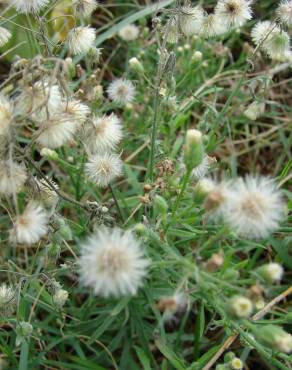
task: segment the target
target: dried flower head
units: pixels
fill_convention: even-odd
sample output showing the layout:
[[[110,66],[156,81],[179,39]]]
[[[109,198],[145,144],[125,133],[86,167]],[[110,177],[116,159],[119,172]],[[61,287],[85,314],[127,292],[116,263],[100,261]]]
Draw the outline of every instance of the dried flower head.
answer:
[[[91,156],[88,163],[86,163],[85,170],[87,175],[97,186],[102,187],[106,187],[113,180],[117,177],[121,175],[122,171],[122,167],[123,163],[119,155],[110,153],[106,153],[102,154],[99,154]]]
[[[284,206],[281,194],[273,180],[266,177],[255,177],[249,176],[244,179],[240,178],[229,184],[230,192],[227,201],[227,205],[224,210],[224,216],[225,220],[229,225],[239,236],[251,239],[258,239],[267,237],[278,228],[280,222],[284,216]]]
[[[184,293],[175,293],[174,295],[166,297],[162,297],[156,305],[159,311],[163,313],[163,317],[164,321],[169,322],[173,322],[171,321],[175,320],[175,315],[180,313],[186,310],[188,303],[188,298],[186,294]]]
[[[90,113],[90,108],[79,100],[72,99],[63,103],[63,112],[71,116],[72,121],[79,127],[81,125],[85,122],[87,118]]]
[[[264,48],[269,57],[274,60],[286,60],[289,54],[290,50],[290,38],[288,33],[282,30],[274,30],[264,43]]]
[[[83,285],[93,288],[95,294],[105,297],[113,296],[116,297],[136,294],[138,289],[143,283],[143,279],[146,275],[149,262],[145,257],[140,243],[134,236],[131,231],[124,231],[116,227],[112,229],[102,228],[96,231],[81,247],[81,256],[79,260],[80,272],[80,280]]]
[[[227,24],[224,24],[220,18],[215,14],[205,14],[203,20],[199,35],[204,38],[208,38],[221,35],[228,31],[228,29]]]
[[[6,136],[8,133],[12,122],[13,112],[13,108],[11,103],[9,99],[3,95],[1,93],[0,96],[0,136]]]
[[[128,80],[122,78],[118,79],[117,79],[110,83],[108,87],[107,92],[109,96],[110,99],[119,104],[126,104],[132,102],[134,98],[135,94],[135,88],[132,82]]]
[[[27,177],[26,171],[24,166],[12,161],[0,161],[0,196],[3,195],[7,196],[15,194],[21,190]]]
[[[13,312],[14,308],[15,298],[15,291],[12,287],[7,285],[3,282],[0,286],[0,311],[1,315],[9,315]]]
[[[4,46],[10,39],[12,35],[10,31],[3,27],[0,27],[0,47]]]
[[[100,117],[94,116],[92,120],[92,125],[88,125],[86,129],[86,140],[89,145],[90,151],[95,153],[97,152],[101,153],[106,151],[115,149],[117,145],[121,140],[123,136],[122,130],[122,126],[120,120],[117,115],[113,113],[109,115],[104,115]]]
[[[95,0],[73,0],[73,6],[75,10],[75,12],[83,16],[84,17],[89,17],[97,7],[98,6],[98,2]]]
[[[121,39],[125,41],[132,41],[138,38],[139,34],[139,29],[136,25],[132,24],[130,24],[126,26],[119,30],[118,34]]]
[[[95,37],[96,39],[96,33],[95,29],[88,26],[84,27],[82,25],[71,30],[68,35],[68,46],[69,50],[73,55],[84,54],[88,53],[90,49],[94,47]]]
[[[240,296],[235,296],[230,299],[228,303],[228,307],[231,313],[238,318],[249,318],[253,311],[253,305],[250,299]]]
[[[281,22],[289,27],[291,27],[292,25],[292,1],[290,0],[282,0],[277,9],[276,13]]]
[[[209,170],[212,163],[216,162],[216,159],[207,155],[204,155],[204,156],[201,163],[192,170],[191,175],[192,179],[197,180],[199,180],[206,176]]]
[[[37,13],[38,11],[49,3],[49,0],[11,0],[12,5],[20,12],[23,13]]]
[[[255,45],[265,45],[266,40],[271,37],[271,33],[272,34],[274,30],[279,30],[278,26],[276,26],[276,24],[269,21],[262,21],[264,22],[259,22],[252,28],[251,33],[251,37]]]
[[[47,179],[47,181],[44,179],[38,179],[34,177],[31,185],[28,189],[28,193],[30,194],[31,198],[39,202],[44,205],[45,208],[54,208],[57,204],[59,197],[57,193],[49,186],[48,181],[57,191],[60,187],[51,179]]]
[[[230,27],[241,27],[244,23],[252,18],[252,13],[250,5],[251,2],[247,0],[219,0],[216,6],[215,11],[216,15],[220,18],[222,22],[227,24],[229,28]]]
[[[46,235],[48,231],[48,226],[49,218],[46,212],[42,206],[34,201],[30,201],[27,205],[23,213],[16,218],[13,228],[10,232],[10,242],[17,243],[29,245],[33,244],[39,241],[42,237]]]
[[[38,131],[38,135],[36,139],[36,142],[45,147],[53,149],[61,146],[72,139],[74,135],[78,128],[76,124],[76,118],[69,114],[63,113],[53,115],[47,120],[43,121]]]
[[[164,27],[163,30],[163,36],[169,44],[176,44],[178,41],[180,36],[178,18],[176,17],[174,17],[170,19]]]
[[[181,12],[179,16],[179,25],[181,30],[185,36],[190,36],[199,33],[202,26],[203,19],[204,17],[204,12],[202,7],[201,6],[197,6],[195,7],[182,7]]]
[[[48,118],[48,114],[53,114],[60,109],[60,104],[62,100],[61,93],[59,86],[55,84],[51,84],[47,79],[41,81],[37,81],[33,86],[25,86],[22,90],[20,95],[17,101],[17,105],[16,107],[19,114],[23,115],[27,115],[31,116],[34,120],[38,121],[42,121],[47,118]]]

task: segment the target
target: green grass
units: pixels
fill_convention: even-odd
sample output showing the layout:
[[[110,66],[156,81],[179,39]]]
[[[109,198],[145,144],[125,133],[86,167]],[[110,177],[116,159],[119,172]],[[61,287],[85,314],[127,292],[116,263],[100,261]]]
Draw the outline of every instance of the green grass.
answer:
[[[119,150],[125,163],[123,176],[113,183],[109,189],[100,190],[84,176],[84,167],[87,157],[80,136],[75,136],[75,143],[57,149],[58,160],[40,158],[38,145],[32,144],[25,162],[30,175],[39,175],[36,170],[55,180],[67,199],[60,197],[51,234],[32,248],[16,248],[9,242],[10,216],[17,214],[14,200],[5,196],[1,199],[0,280],[12,284],[17,292],[15,311],[10,315],[0,316],[0,357],[6,362],[5,369],[53,369],[198,370],[207,365],[229,336],[236,332],[240,337],[230,348],[252,369],[290,369],[291,356],[271,349],[249,334],[257,334],[258,328],[270,323],[276,323],[291,331],[291,314],[287,298],[280,301],[256,322],[234,319],[225,303],[235,294],[246,295],[248,289],[258,281],[254,270],[266,262],[275,261],[283,265],[286,272],[280,284],[265,285],[264,296],[266,304],[287,290],[291,284],[292,253],[291,246],[291,218],[287,218],[269,239],[256,241],[239,238],[222,224],[207,224],[202,200],[195,197],[195,182],[181,176],[180,165],[186,130],[197,127],[205,134],[205,152],[218,160],[211,166],[210,175],[216,178],[226,179],[250,173],[273,176],[280,184],[291,211],[291,100],[291,67],[271,76],[275,65],[259,52],[252,57],[252,70],[247,61],[249,57],[244,44],[250,41],[251,21],[242,31],[206,41],[199,38],[181,39],[178,45],[167,45],[168,50],[176,55],[176,64],[172,70],[162,70],[157,85],[157,71],[159,59],[157,38],[162,37],[151,28],[133,42],[125,42],[115,35],[124,25],[134,22],[142,28],[147,25],[151,27],[151,17],[158,8],[174,9],[175,1],[162,1],[156,6],[140,1],[118,1],[95,14],[92,21],[98,29],[96,45],[103,48],[102,62],[92,68],[85,57],[72,59],[83,68],[83,76],[76,76],[67,84],[77,97],[85,100],[95,114],[115,111],[122,119],[125,135]],[[80,245],[96,226],[103,224],[136,230],[151,264],[148,277],[136,296],[108,299],[94,296],[90,289],[80,286],[76,258],[80,253]],[[89,101],[90,87],[100,84],[106,89],[113,77],[125,76],[135,83],[137,94],[131,107],[121,108],[105,99]],[[172,295],[179,287],[188,293],[189,305],[174,325],[165,325],[157,304],[162,297]],[[244,109],[253,99],[251,92],[256,83],[255,94],[268,102],[265,114],[256,121],[250,121],[243,114]],[[69,299],[61,310],[52,301],[54,278],[69,292]],[[43,49],[40,40],[32,39],[32,33],[26,32],[28,44],[19,47],[25,57],[33,59],[36,48]],[[16,326],[22,321],[31,322],[33,334],[16,347]],[[203,263],[220,250],[224,252],[224,264],[215,272],[207,272]],[[16,143],[22,144],[22,151],[29,142],[34,125],[29,120],[17,133]],[[256,5],[256,19],[272,17],[274,6],[270,0]],[[95,214],[86,209],[87,200],[109,208],[108,218],[99,212]],[[143,63],[144,76],[129,69],[128,60],[135,56]],[[160,174],[156,165],[166,160],[172,161],[175,172]],[[60,233],[56,219],[63,217],[71,231],[70,235]],[[14,79],[3,92],[12,96],[21,87]],[[29,192],[23,191],[16,198],[21,211],[27,202]],[[145,184],[151,184],[150,202],[141,202]],[[164,198],[169,209],[163,209],[154,201],[157,194]],[[53,49],[56,57],[65,58],[66,46]],[[195,50],[202,51],[203,61],[191,61]],[[23,38],[24,31],[12,28],[15,39]],[[47,74],[52,75],[53,65],[49,63],[42,65]],[[32,18],[28,26],[37,30],[38,26]],[[175,95],[177,103],[173,106],[167,98]],[[164,24],[167,14],[163,10],[161,18]],[[27,20],[16,19],[27,28]],[[166,90],[166,98],[162,97],[161,88]],[[215,364],[224,363],[223,355]],[[13,17],[14,11],[10,10],[6,16]],[[181,51],[178,46],[190,45]],[[158,127],[153,132],[153,121]]]

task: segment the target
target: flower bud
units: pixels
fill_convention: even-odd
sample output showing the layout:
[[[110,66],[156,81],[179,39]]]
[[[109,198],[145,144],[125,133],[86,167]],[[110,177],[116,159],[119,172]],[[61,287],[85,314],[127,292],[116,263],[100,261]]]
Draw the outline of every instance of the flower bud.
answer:
[[[216,366],[215,370],[226,370],[229,368],[224,364],[220,364],[216,365]]]
[[[166,215],[168,209],[168,205],[165,199],[161,196],[160,195],[156,195],[154,198],[153,202],[156,213],[160,214],[164,216]]]
[[[40,155],[48,159],[53,160],[58,160],[59,157],[57,152],[48,148],[42,148],[40,152]]]
[[[69,79],[73,79],[75,77],[76,73],[75,65],[74,64],[71,57],[67,57],[64,62],[65,62],[65,67],[66,73],[69,78]]]
[[[280,264],[272,262],[267,264],[266,264],[258,268],[257,271],[261,278],[267,283],[272,283],[280,281],[282,278],[284,271],[283,267]]]
[[[247,298],[242,296],[235,296],[230,299],[228,303],[228,308],[232,315],[233,314],[235,317],[240,318],[249,318],[253,311],[253,305],[250,299]]]
[[[186,166],[188,170],[190,170],[197,166],[202,162],[204,155],[204,149],[202,137],[202,133],[199,131],[195,129],[191,129],[187,131],[186,136],[186,140],[184,150],[184,161]]]
[[[137,234],[143,236],[141,235],[145,235],[147,233],[147,229],[145,225],[143,223],[139,223],[135,225],[134,228],[134,232],[135,230]]]
[[[235,357],[235,358],[232,359],[229,364],[230,368],[235,370],[239,370],[243,369],[243,363],[240,358]]]
[[[22,321],[21,323],[20,321],[16,328],[16,335],[17,333],[16,342],[16,346],[18,346],[22,343],[29,338],[33,331],[33,327],[30,323]]]
[[[264,114],[265,110],[265,104],[264,102],[260,102],[256,101],[252,103],[251,103],[244,112],[245,117],[246,117],[251,120],[254,121],[258,118]]]
[[[66,302],[68,298],[69,295],[67,291],[63,289],[58,289],[53,296],[53,302],[60,308],[62,308]]]
[[[283,330],[280,326],[272,325],[266,325],[264,326],[260,326],[256,333],[256,336],[258,340],[259,340],[268,346],[271,347],[276,350],[279,351],[286,353],[290,353],[292,350],[292,335]]]
[[[144,73],[144,68],[142,64],[136,57],[132,57],[129,61],[129,65],[132,70],[138,73]]]
[[[234,359],[236,357],[234,353],[235,352],[230,351],[226,353],[224,357],[224,362],[227,363]]]
[[[192,60],[192,61],[197,62],[201,61],[203,57],[203,55],[200,51],[196,51],[193,53]]]

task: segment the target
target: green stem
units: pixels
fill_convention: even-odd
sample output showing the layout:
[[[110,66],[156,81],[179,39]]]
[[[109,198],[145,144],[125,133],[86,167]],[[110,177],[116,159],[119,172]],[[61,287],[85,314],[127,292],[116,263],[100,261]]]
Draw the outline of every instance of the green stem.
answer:
[[[175,214],[177,210],[182,199],[184,193],[186,189],[192,170],[190,169],[188,169],[184,175],[182,184],[181,189],[176,199],[174,206],[172,210],[172,214],[170,222],[167,224],[165,232],[167,232],[167,231],[171,225],[174,219]]]
[[[112,197],[116,206],[117,210],[123,224],[125,221],[124,216],[122,211],[119,205],[117,197],[113,188],[111,184],[108,185],[108,186],[112,195]]]
[[[154,101],[154,113],[152,125],[151,144],[150,158],[149,175],[150,181],[153,181],[154,173],[155,152],[156,147],[157,129],[158,107],[159,109],[159,87],[160,83],[158,82],[156,87]]]

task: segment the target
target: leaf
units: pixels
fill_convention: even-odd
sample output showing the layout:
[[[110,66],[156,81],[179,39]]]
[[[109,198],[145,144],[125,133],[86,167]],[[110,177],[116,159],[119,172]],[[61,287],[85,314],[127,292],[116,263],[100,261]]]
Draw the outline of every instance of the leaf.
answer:
[[[149,359],[145,353],[142,348],[135,346],[135,350],[140,362],[141,362],[142,365],[144,370],[150,370],[152,369],[151,366]]]
[[[270,242],[272,246],[280,257],[283,262],[283,264],[287,266],[290,270],[292,267],[292,237],[291,239],[290,237],[283,240],[270,239]]]
[[[156,340],[155,343],[155,344],[160,351],[169,361],[177,370],[186,370],[186,368],[183,362],[175,353],[172,349],[171,349],[164,343],[160,340]]]
[[[27,366],[28,362],[29,344],[28,342],[29,341],[24,340],[21,345],[20,357],[19,364],[19,370],[25,370],[29,368]]]
[[[197,317],[195,325],[194,342],[194,357],[196,360],[199,356],[200,350],[200,342],[204,332],[205,324],[205,319],[204,304],[202,303],[200,307],[200,310]]]

